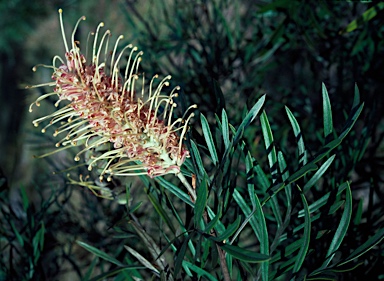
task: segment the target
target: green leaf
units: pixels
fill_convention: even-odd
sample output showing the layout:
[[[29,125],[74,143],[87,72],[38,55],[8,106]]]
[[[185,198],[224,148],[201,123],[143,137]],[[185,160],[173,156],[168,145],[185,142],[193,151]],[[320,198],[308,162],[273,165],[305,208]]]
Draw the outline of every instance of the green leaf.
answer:
[[[206,207],[207,201],[208,191],[208,187],[207,182],[205,177],[203,177],[203,179],[197,191],[197,197],[194,210],[194,223],[196,228],[199,228],[199,225],[201,221]]]
[[[255,191],[254,177],[256,177],[253,163],[253,159],[249,151],[245,159],[247,178],[247,183],[248,191],[254,211],[247,217],[247,219],[251,219],[249,216],[253,216],[256,218],[257,228],[259,232],[254,234],[259,238],[260,246],[260,252],[263,254],[269,255],[269,249],[268,232],[265,217],[258,197]],[[265,261],[260,267],[262,279],[263,281],[267,281],[268,279],[269,265],[269,261]]]
[[[196,162],[197,167],[199,174],[200,177],[202,177],[206,174],[202,160],[199,152],[197,146],[193,140],[190,141],[191,145],[192,153]]]
[[[105,260],[121,267],[122,267],[126,266],[120,262],[106,253],[86,243],[80,241],[76,241],[76,243],[90,252],[99,257]]]
[[[323,196],[310,205],[309,208],[311,214],[318,210],[327,203],[328,200],[331,193],[332,192],[329,192]],[[347,181],[339,186],[336,196],[340,196],[341,193],[347,188],[348,184]],[[304,216],[304,211],[306,210],[300,210],[299,212],[299,216],[297,217],[301,217]]]
[[[384,9],[384,3],[378,3],[377,5],[372,7],[364,12],[359,18],[354,20],[350,23],[347,26],[344,30],[339,33],[347,33],[351,32],[356,29],[361,25],[364,23],[369,21],[375,17],[380,10]]]
[[[194,207],[194,205],[191,200],[189,196],[182,190],[181,189],[170,182],[166,180],[162,177],[157,177],[156,179],[164,188],[168,190],[180,199],[189,205],[193,207]]]
[[[355,84],[355,90],[353,103],[352,108],[357,108],[360,104],[360,95],[359,90],[357,86],[357,84]]]
[[[158,266],[163,271],[165,267],[164,263],[164,259],[160,257],[161,250],[160,249],[157,244],[154,240],[139,224],[134,221],[129,221],[130,225],[134,228],[136,232],[139,236],[146,247]]]
[[[209,273],[203,269],[189,262],[184,260],[183,263],[183,265],[187,267],[191,270],[197,273],[198,277],[203,277],[202,280],[217,281],[217,279]]]
[[[174,275],[177,276],[182,266],[186,252],[188,243],[190,239],[190,235],[186,236],[181,246],[177,249],[175,262]]]
[[[215,228],[217,232],[221,233],[225,231],[225,228],[222,222],[219,220],[216,221],[216,217],[219,216],[220,219],[222,212],[223,201],[219,202],[218,211],[219,209],[218,215],[216,215],[215,214],[209,206],[207,206],[208,215],[211,220],[215,221]],[[205,232],[207,232],[208,226],[212,221],[207,225]]]
[[[342,242],[346,234],[347,230],[349,226],[352,215],[352,195],[350,187],[348,183],[347,182],[346,195],[346,201],[341,219],[339,225],[333,238],[329,248],[328,249],[326,257],[327,256],[328,257],[321,267],[321,269],[327,267],[333,258],[335,254]]]
[[[23,210],[26,211],[27,211],[27,210],[29,206],[29,202],[28,197],[26,193],[26,191],[24,187],[25,186],[21,186],[20,191],[22,199]]]
[[[95,257],[92,261],[85,274],[83,278],[82,277],[82,281],[89,281],[90,279],[97,262],[98,262],[99,258],[97,257]]]
[[[45,223],[41,222],[41,226],[39,230],[38,230],[33,238],[32,242],[33,248],[33,252],[35,256],[39,254],[42,250],[43,252],[44,244],[44,239],[45,229],[44,224]]]
[[[235,189],[233,195],[233,197],[246,217],[245,221],[243,223],[239,229],[243,229],[248,222],[249,222],[256,236],[259,241],[262,239],[258,223],[256,217],[254,215],[256,211],[256,208],[251,211],[249,207],[237,189]]]
[[[332,134],[333,128],[332,113],[330,101],[328,93],[326,87],[324,83],[322,83],[322,88],[323,108],[323,113],[324,133],[324,137],[326,138]]]
[[[355,225],[359,225],[361,221],[363,210],[363,208],[364,198],[361,198],[359,202],[358,207],[356,213],[356,215],[354,219],[354,223]]]
[[[221,217],[222,213],[222,209],[220,208],[219,207],[219,211],[207,225],[205,229],[204,228],[204,233],[209,233],[212,229],[214,227],[218,224],[219,220]]]
[[[365,243],[360,246],[349,255],[345,260],[338,264],[338,266],[341,266],[356,259],[367,252],[368,251],[383,240],[384,236],[384,228],[382,228],[377,231],[375,235],[368,239]]]
[[[263,95],[251,109],[245,117],[242,122],[238,128],[236,133],[234,137],[234,143],[237,143],[242,135],[244,131],[255,118],[261,109],[265,101],[265,95]]]
[[[295,136],[297,144],[298,144],[299,162],[303,164],[304,166],[307,162],[307,154],[305,148],[304,142],[301,130],[299,125],[295,117],[287,106],[285,108]]]
[[[123,266],[125,267],[120,267],[106,272],[98,275],[99,276],[94,277],[88,281],[101,281],[108,280],[107,277],[109,277],[117,275],[117,274],[122,272],[135,270],[140,269],[145,269],[144,267],[140,266]]]
[[[270,259],[271,258],[267,255],[263,254],[254,252],[237,246],[225,244],[223,243],[217,243],[219,246],[221,248],[226,252],[231,255],[235,258],[239,260],[251,263],[257,263],[264,262]]]
[[[25,246],[24,245],[24,241],[23,238],[21,234],[17,229],[14,224],[12,220],[9,221],[14,234],[15,234],[17,240],[21,247]]]
[[[203,133],[209,151],[214,165],[216,165],[218,162],[218,158],[215,146],[215,144],[213,141],[212,135],[210,130],[209,125],[207,120],[203,114],[201,114],[200,117],[201,117],[201,121]]]
[[[276,180],[276,176],[278,172],[277,158],[272,131],[265,111],[264,110],[260,117],[262,132],[265,144],[265,147],[268,153],[268,157],[269,165],[272,177],[272,181],[275,182]]]
[[[311,225],[311,221],[308,204],[306,199],[304,195],[300,189],[300,194],[304,207],[304,229],[302,245],[296,258],[295,265],[294,263],[293,273],[297,273],[300,269],[303,263],[305,258],[308,251],[310,241]]]
[[[302,239],[304,238],[302,238],[292,242],[292,243],[282,249],[280,252],[276,254],[271,258],[270,263],[273,263],[278,261],[289,256],[290,255],[300,248],[302,245]],[[285,255],[282,255],[283,254]]]
[[[150,193],[147,193],[147,195],[150,201],[154,207],[157,213],[163,220],[165,222],[172,232],[172,233],[176,233],[176,230],[172,222],[167,213],[161,205],[158,199],[154,197],[154,195]]]
[[[233,235],[238,228],[240,224],[241,220],[241,219],[240,215],[231,225],[230,223],[226,230],[222,233],[220,233],[217,237],[218,241],[224,241],[228,239],[231,235]]]
[[[264,110],[260,117],[262,132],[266,149],[268,153],[268,160],[272,178],[272,182],[275,183],[277,179],[278,173],[278,163],[274,141],[272,131],[265,111]],[[276,198],[274,197],[271,201],[272,210],[276,219],[279,228],[282,224],[282,218],[280,212],[278,203]]]
[[[282,178],[284,182],[285,181],[287,180],[289,176],[289,172],[287,168],[287,164],[281,151],[278,152],[278,157],[279,167],[282,174]],[[292,202],[292,193],[291,184],[288,185],[284,188],[286,196],[287,212],[289,212],[292,208],[291,204]]]
[[[228,122],[228,118],[225,110],[223,108],[222,113],[222,131],[223,139],[226,151],[228,149],[230,144],[229,133]]]
[[[150,262],[139,253],[137,251],[126,245],[124,245],[124,248],[132,255],[144,266],[148,269],[158,274],[159,277],[160,271],[153,266]]]
[[[261,204],[263,206],[280,191],[284,188],[285,185],[292,183],[302,177],[309,172],[317,170],[317,166],[316,163],[326,156],[327,156],[329,152],[340,145],[342,141],[349,132],[355,123],[362,110],[364,106],[364,103],[357,108],[353,108],[349,116],[344,128],[342,132],[337,139],[333,140],[328,143],[315,155],[314,159],[305,165],[293,174],[283,183],[279,183],[271,188],[272,190],[272,195],[269,189],[268,191],[269,195],[264,198]]]
[[[336,155],[332,155],[327,161],[322,164],[322,165],[310,179],[304,186],[303,188],[304,192],[306,192],[312,187],[316,184],[316,183],[323,175],[327,170],[332,163]]]

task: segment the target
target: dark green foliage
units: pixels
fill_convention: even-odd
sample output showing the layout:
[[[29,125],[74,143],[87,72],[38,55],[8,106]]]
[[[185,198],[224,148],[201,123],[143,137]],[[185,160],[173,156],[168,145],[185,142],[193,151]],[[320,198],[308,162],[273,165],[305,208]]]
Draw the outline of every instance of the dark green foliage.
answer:
[[[383,104],[381,90],[383,86],[384,24],[384,7],[382,3],[358,1],[292,1],[210,0],[206,1],[148,0],[148,6],[141,6],[141,1],[120,1],[124,21],[132,28],[129,39],[144,50],[143,72],[171,74],[173,82],[183,88],[180,97],[182,108],[196,102],[200,111],[191,127],[186,143],[191,155],[186,161],[178,178],[170,176],[151,179],[143,175],[137,180],[114,179],[110,186],[125,190],[127,202],[124,206],[95,197],[90,192],[68,184],[67,171],[54,176],[47,174],[34,176],[35,183],[22,186],[17,197],[10,191],[6,176],[0,173],[0,235],[1,241],[0,280],[60,280],[67,269],[76,280],[208,280],[383,280],[382,265],[384,261],[383,146]],[[62,168],[55,157],[41,163],[58,172]],[[194,202],[184,185],[193,185],[198,198]],[[85,173],[82,166],[71,169],[71,175]],[[6,34],[13,34],[12,28]]]

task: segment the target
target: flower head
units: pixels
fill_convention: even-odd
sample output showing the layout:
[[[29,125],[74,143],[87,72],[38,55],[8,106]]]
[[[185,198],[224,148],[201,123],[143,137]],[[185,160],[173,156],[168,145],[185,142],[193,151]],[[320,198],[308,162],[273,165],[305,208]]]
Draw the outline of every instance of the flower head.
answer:
[[[188,123],[194,113],[186,114],[194,105],[187,110],[183,117],[173,120],[173,111],[176,106],[174,99],[178,94],[179,87],[175,87],[168,96],[162,93],[163,88],[169,85],[170,76],[166,76],[155,85],[159,75],[154,76],[150,81],[148,90],[146,89],[144,75],[139,75],[138,70],[143,52],[139,51],[130,44],[125,46],[118,52],[120,42],[124,36],[119,36],[114,45],[112,52],[107,52],[111,33],[108,29],[102,35],[100,31],[104,24],[100,22],[95,33],[90,34],[94,37],[91,58],[89,59],[81,52],[78,42],[74,38],[77,27],[85,17],[79,19],[73,30],[69,47],[65,36],[61,8],[59,11],[62,34],[66,51],[64,60],[58,56],[54,57],[52,66],[45,66],[53,69],[52,82],[29,87],[33,88],[47,86],[53,87],[53,91],[39,97],[30,107],[31,112],[33,105],[40,106],[40,101],[50,96],[57,95],[58,99],[54,106],[58,107],[61,101],[66,101],[66,105],[49,115],[34,120],[33,125],[38,126],[42,121],[50,120],[48,124],[43,128],[42,132],[52,125],[61,124],[54,132],[54,136],[62,135],[64,137],[56,143],[56,147],[85,146],[75,157],[76,162],[86,152],[110,144],[110,149],[98,155],[93,155],[87,164],[90,171],[97,163],[103,163],[100,178],[107,174],[110,181],[112,175],[121,176],[147,174],[151,177],[172,173],[178,173],[182,164],[190,154],[183,144],[183,140],[188,128]],[[136,91],[139,84],[140,91]]]

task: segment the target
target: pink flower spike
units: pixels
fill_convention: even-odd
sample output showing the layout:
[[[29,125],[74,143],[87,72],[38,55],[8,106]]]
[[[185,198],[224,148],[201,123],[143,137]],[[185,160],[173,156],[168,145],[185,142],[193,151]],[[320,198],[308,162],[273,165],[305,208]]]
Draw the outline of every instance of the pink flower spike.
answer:
[[[181,165],[190,154],[182,142],[188,129],[189,120],[193,117],[193,113],[189,113],[196,105],[191,106],[182,118],[172,121],[173,111],[177,104],[172,100],[178,96],[178,86],[173,89],[169,95],[163,94],[163,89],[169,85],[170,75],[159,81],[157,74],[150,81],[149,89],[145,89],[145,77],[138,72],[141,57],[143,53],[130,44],[119,49],[119,44],[124,38],[119,35],[107,60],[108,45],[111,34],[109,30],[101,34],[104,23],[100,23],[95,32],[91,33],[94,37],[91,57],[87,58],[81,51],[79,47],[79,42],[74,39],[77,27],[86,17],[81,17],[77,22],[72,33],[70,45],[65,37],[62,10],[59,10],[60,23],[65,50],[65,60],[56,55],[51,66],[43,66],[53,70],[52,82],[29,87],[53,87],[52,91],[39,97],[30,107],[31,112],[33,105],[39,106],[41,100],[57,94],[58,99],[55,105],[58,106],[61,101],[67,104],[51,114],[34,120],[33,125],[38,126],[41,122],[51,121],[42,129],[43,133],[50,127],[59,123],[60,127],[56,128],[54,136],[65,134],[55,146],[85,146],[75,157],[75,161],[79,161],[82,155],[88,151],[92,155],[88,164],[89,171],[95,166],[102,167],[100,176],[101,180],[106,173],[108,181],[113,176],[128,176],[142,174],[146,174],[151,177],[161,176],[167,174],[179,174]],[[102,147],[110,147],[101,153],[93,156],[94,151]],[[106,54],[105,58],[101,59],[102,53]],[[126,56],[128,60],[123,61]]]

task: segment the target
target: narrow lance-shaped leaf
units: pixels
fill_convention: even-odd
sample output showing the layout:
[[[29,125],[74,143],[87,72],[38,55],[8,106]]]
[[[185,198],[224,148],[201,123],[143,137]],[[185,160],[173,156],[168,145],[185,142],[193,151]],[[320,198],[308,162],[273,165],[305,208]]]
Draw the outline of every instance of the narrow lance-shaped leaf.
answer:
[[[263,255],[264,254],[269,255],[269,248],[268,231],[265,218],[262,207],[261,207],[259,199],[255,191],[255,178],[256,174],[254,170],[253,159],[249,151],[247,154],[245,164],[246,162],[247,183],[248,191],[252,204],[255,214],[252,215],[256,218],[257,225],[258,224],[257,228],[259,232],[258,238],[259,236],[260,250]],[[262,280],[264,281],[268,281],[269,265],[269,261],[265,261],[260,267]]]
[[[357,108],[360,104],[360,94],[359,90],[357,86],[357,84],[355,84],[355,90],[353,104],[352,108]]]
[[[294,133],[298,147],[299,156],[300,164],[301,162],[304,166],[307,162],[307,155],[305,147],[302,133],[299,125],[295,117],[288,107],[285,107],[286,111]]]
[[[180,199],[191,206],[194,207],[194,205],[191,200],[189,196],[182,190],[170,182],[161,177],[157,177],[156,179],[164,188],[168,190],[175,195]]]
[[[384,228],[381,228],[371,237],[364,243],[355,250],[342,262],[337,265],[341,266],[356,259],[367,252],[376,245],[380,243],[384,238]]]
[[[196,162],[197,167],[200,177],[203,177],[205,174],[206,173],[204,167],[199,151],[197,147],[197,146],[193,140],[191,140],[191,147],[192,151],[191,151],[193,155]]]
[[[209,125],[207,120],[203,114],[201,114],[200,117],[201,117],[201,121],[203,133],[209,151],[213,162],[215,166],[218,162],[218,158],[215,146],[215,144],[213,141],[212,135],[210,130]]]
[[[287,180],[289,176],[289,172],[287,168],[287,164],[281,151],[278,152],[278,157],[279,167],[282,174],[282,177],[283,181]],[[291,209],[292,193],[291,189],[291,185],[290,184],[286,186],[285,186],[284,190],[286,195],[287,203],[287,211],[288,213]]]
[[[229,133],[228,122],[228,118],[225,110],[223,108],[222,113],[222,132],[224,144],[227,150],[230,144]]]
[[[76,241],[76,243],[90,252],[99,257],[107,261],[122,267],[126,266],[120,262],[106,253],[86,243],[80,241]]]
[[[251,109],[245,117],[242,122],[238,128],[234,138],[234,143],[238,142],[241,136],[248,125],[254,120],[261,109],[265,101],[265,95],[263,95]]]
[[[315,171],[319,167],[315,164],[325,157],[328,153],[341,144],[342,141],[349,132],[355,123],[363,108],[365,104],[361,104],[358,108],[353,108],[351,114],[350,114],[343,130],[339,137],[332,141],[326,144],[315,156],[313,160],[312,160],[290,176],[284,183],[279,183],[275,186],[271,187],[272,191],[273,191],[271,195],[266,196],[263,200],[261,204],[262,206],[272,198],[280,191],[284,188],[284,186],[293,182],[304,176],[306,174],[311,171]]]
[[[262,254],[255,252],[236,246],[222,243],[218,243],[219,247],[223,249],[226,252],[231,255],[235,258],[246,262],[253,263],[257,263],[264,262],[270,259],[271,258],[267,255]]]
[[[330,101],[329,97],[328,92],[324,83],[322,83],[322,88],[323,108],[323,113],[324,133],[324,137],[326,138],[330,135],[332,134],[333,128],[332,112],[331,107]]]
[[[195,227],[198,228],[202,218],[207,203],[208,189],[206,178],[204,177],[197,191],[197,197],[194,210],[194,219]]]
[[[183,242],[180,248],[178,248],[176,255],[175,265],[174,274],[177,276],[182,266],[182,263],[184,259],[186,252],[188,243],[190,240],[190,235],[188,235]]]
[[[364,23],[369,21],[375,17],[378,13],[380,10],[384,9],[384,3],[378,3],[378,4],[370,8],[363,13],[359,18],[354,20],[350,23],[347,26],[344,30],[339,33],[348,33],[353,31],[359,27],[357,26],[364,24]]]
[[[200,280],[217,281],[217,279],[209,273],[203,269],[185,260],[183,260],[183,266],[188,267],[188,269],[192,270],[197,273],[198,276],[204,277],[205,278]]]
[[[352,215],[352,195],[349,183],[347,183],[346,194],[346,199],[344,209],[339,225],[333,238],[330,246],[327,252],[327,259],[322,266],[322,268],[325,268],[331,261],[342,242],[345,236],[349,226]]]
[[[278,173],[278,164],[275,146],[272,131],[265,111],[264,110],[260,117],[262,132],[266,149],[268,153],[268,160],[272,178],[272,182],[275,183],[277,179]],[[271,202],[272,209],[279,228],[282,224],[282,218],[280,212],[279,206],[276,198],[274,197]]]
[[[293,272],[293,273],[297,273],[300,269],[303,263],[309,248],[311,229],[311,222],[308,205],[307,201],[304,195],[300,189],[300,193],[301,197],[304,207],[304,215],[305,213],[304,220],[304,231],[302,239],[302,245],[296,258],[296,261],[294,265]]]
[[[335,157],[335,155],[332,155],[329,159],[321,165],[321,166],[316,172],[308,181],[304,186],[303,188],[304,192],[308,191],[311,187],[315,185],[316,183],[323,175],[327,170],[332,163]]]
[[[328,200],[331,193],[332,192],[329,192],[323,196],[310,205],[309,208],[311,214],[318,210],[327,203]],[[338,190],[336,196],[340,196],[342,192],[346,189],[347,185],[347,182],[345,182],[338,187]],[[304,215],[304,209],[299,211],[299,217],[305,216]]]
[[[240,224],[241,219],[240,215],[232,224],[230,224],[224,232],[217,236],[218,241],[224,241],[228,239],[231,235],[233,235],[238,228]]]
[[[159,276],[160,273],[158,269],[157,269],[145,258],[139,253],[137,251],[126,245],[124,245],[124,248],[132,255],[138,259],[141,264],[150,270],[154,272]]]
[[[173,225],[172,221],[169,217],[167,213],[161,205],[160,202],[153,194],[149,193],[148,192],[148,197],[153,206],[157,213],[167,225],[173,233],[176,233],[176,230],[174,226]]]

